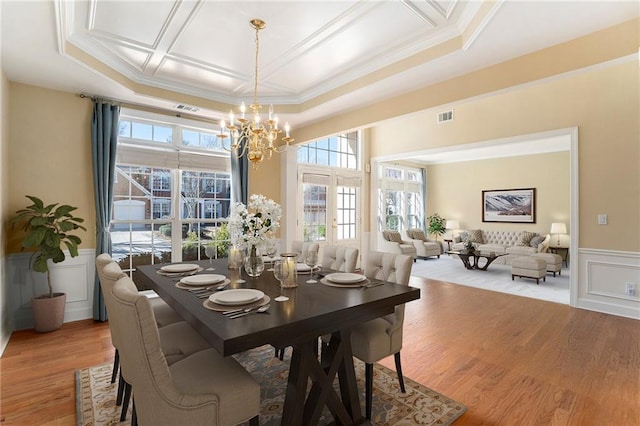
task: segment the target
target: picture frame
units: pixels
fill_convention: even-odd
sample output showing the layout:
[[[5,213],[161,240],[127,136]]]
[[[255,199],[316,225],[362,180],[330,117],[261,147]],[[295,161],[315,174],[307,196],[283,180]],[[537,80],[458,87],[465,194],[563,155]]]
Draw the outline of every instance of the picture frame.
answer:
[[[482,190],[482,222],[488,222],[521,223],[536,223],[536,188],[522,188],[520,189]]]

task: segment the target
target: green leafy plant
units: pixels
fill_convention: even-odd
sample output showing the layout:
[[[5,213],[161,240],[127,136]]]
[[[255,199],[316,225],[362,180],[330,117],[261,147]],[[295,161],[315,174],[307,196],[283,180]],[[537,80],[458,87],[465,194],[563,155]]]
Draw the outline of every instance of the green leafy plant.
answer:
[[[443,235],[446,231],[446,220],[440,216],[437,212],[427,217],[428,225],[427,229],[428,233],[436,236],[436,240],[437,242],[437,237]]]
[[[34,249],[30,262],[34,271],[46,273],[49,292],[49,297],[53,297],[53,290],[49,274],[48,260],[57,263],[63,262],[65,258],[63,247],[68,249],[71,257],[76,257],[78,253],[78,246],[81,242],[80,237],[68,233],[78,229],[86,230],[85,226],[79,225],[85,220],[75,216],[71,213],[78,208],[68,205],[50,204],[45,206],[42,200],[34,196],[27,196],[33,204],[17,211],[15,216],[11,219],[12,227],[21,225],[21,230],[25,232],[21,244],[23,249]]]

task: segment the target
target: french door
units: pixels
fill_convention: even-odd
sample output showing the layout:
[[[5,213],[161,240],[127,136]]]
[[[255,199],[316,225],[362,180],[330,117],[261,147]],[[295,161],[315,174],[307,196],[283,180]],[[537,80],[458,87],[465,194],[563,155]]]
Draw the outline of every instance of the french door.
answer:
[[[361,239],[361,178],[358,172],[317,170],[313,168],[300,168],[298,179],[298,200],[301,205],[298,209],[301,215],[298,219],[298,237],[306,241],[318,242],[321,248],[326,245],[341,245],[360,249]]]

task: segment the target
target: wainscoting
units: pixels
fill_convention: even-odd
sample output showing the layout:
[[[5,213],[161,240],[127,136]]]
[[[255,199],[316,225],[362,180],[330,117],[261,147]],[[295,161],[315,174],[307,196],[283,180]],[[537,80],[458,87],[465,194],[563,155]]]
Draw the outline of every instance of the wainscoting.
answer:
[[[67,259],[63,262],[52,266],[50,271],[54,292],[65,292],[67,297],[64,322],[70,322],[93,317],[93,294],[95,275],[95,249],[80,249],[78,257],[72,258],[67,254]],[[48,292],[47,282],[45,274],[33,272],[29,267],[30,253],[10,254],[7,259],[7,281],[8,291],[7,316],[10,322],[8,330],[18,330],[33,327],[31,300],[34,297]]]
[[[636,319],[640,319],[640,253],[587,249],[579,249],[579,284],[576,307]],[[625,283],[633,283],[636,288],[636,295],[625,295]]]

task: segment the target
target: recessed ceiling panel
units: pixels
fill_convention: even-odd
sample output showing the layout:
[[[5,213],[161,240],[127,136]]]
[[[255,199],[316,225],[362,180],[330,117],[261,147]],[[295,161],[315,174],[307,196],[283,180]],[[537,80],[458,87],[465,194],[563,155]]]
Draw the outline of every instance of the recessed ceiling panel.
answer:
[[[107,48],[116,55],[128,64],[136,69],[137,71],[142,72],[144,63],[148,59],[149,55],[148,53],[136,49],[130,48],[116,44],[110,44]]]
[[[229,76],[214,72],[198,67],[172,60],[165,60],[155,73],[155,77],[168,81],[173,81],[182,84],[201,87],[205,90],[223,94],[233,92],[236,87],[242,83],[242,81]]]
[[[88,29],[98,31],[104,34],[108,34],[117,39],[141,43],[145,46],[153,46],[163,27],[169,18],[175,2],[167,1],[120,1],[96,0],[93,27]]]

